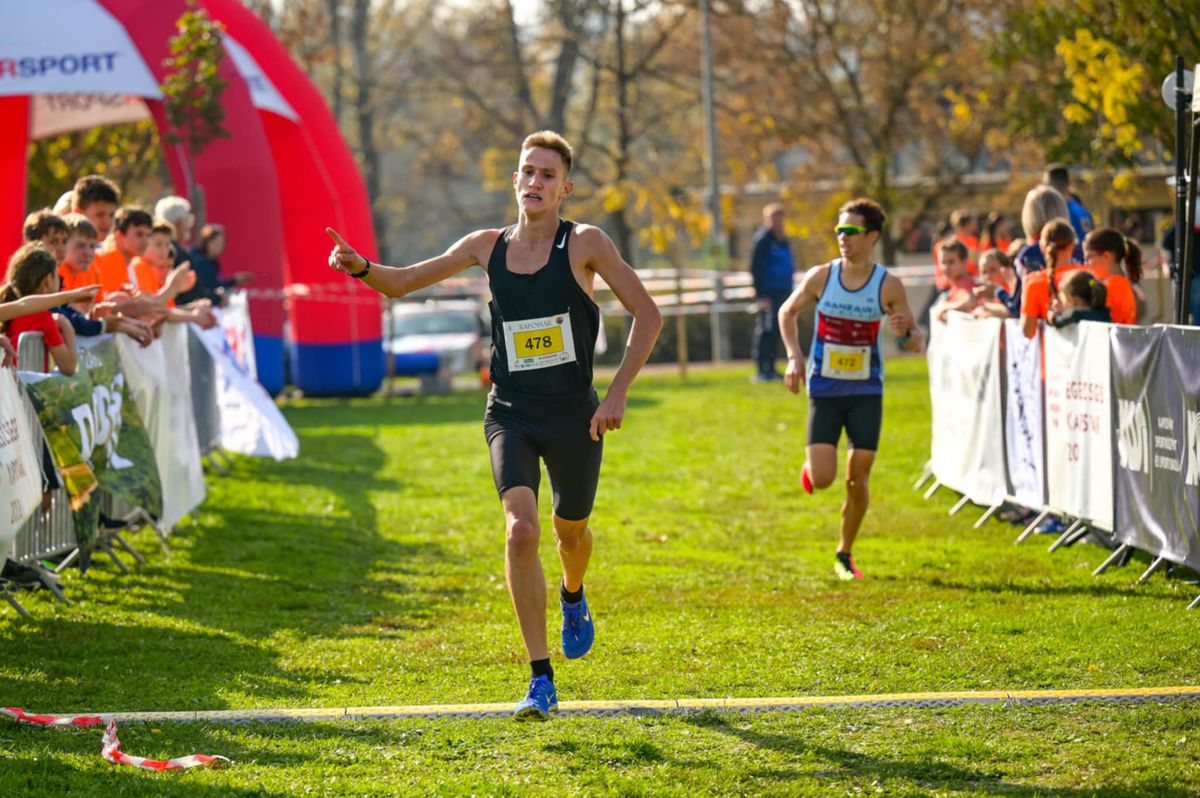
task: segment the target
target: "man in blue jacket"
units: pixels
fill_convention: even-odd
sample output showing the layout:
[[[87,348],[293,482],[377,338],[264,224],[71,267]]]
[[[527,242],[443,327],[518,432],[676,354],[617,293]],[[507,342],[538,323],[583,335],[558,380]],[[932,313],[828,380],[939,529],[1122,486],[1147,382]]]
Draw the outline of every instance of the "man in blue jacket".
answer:
[[[774,369],[778,338],[777,319],[780,308],[793,290],[794,264],[792,253],[784,231],[784,210],[782,205],[773,202],[763,208],[763,226],[756,231],[752,243],[751,269],[757,306],[757,316],[751,353],[757,365],[756,382],[782,379],[782,375]]]

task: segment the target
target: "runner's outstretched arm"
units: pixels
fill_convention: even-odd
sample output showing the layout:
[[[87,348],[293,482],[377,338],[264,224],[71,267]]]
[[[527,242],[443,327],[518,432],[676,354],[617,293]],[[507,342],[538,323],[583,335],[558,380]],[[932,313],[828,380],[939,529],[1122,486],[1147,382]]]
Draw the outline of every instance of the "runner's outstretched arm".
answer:
[[[882,306],[888,316],[889,326],[899,338],[898,342],[905,351],[920,353],[925,350],[925,336],[910,310],[904,288],[900,279],[890,273],[885,279],[881,292]]]
[[[399,298],[409,293],[435,284],[472,266],[482,264],[486,255],[480,255],[492,250],[498,230],[480,230],[463,237],[441,255],[407,267],[394,267],[371,263],[351,247],[334,229],[326,227],[326,231],[335,242],[328,261],[331,268],[349,275],[361,274],[366,269],[362,282],[389,298]]]
[[[788,362],[784,377],[785,386],[796,395],[804,378],[806,361],[799,344],[797,321],[799,314],[818,301],[828,275],[828,265],[823,265],[809,270],[805,273],[800,284],[782,305],[778,314],[778,323],[787,353]]]
[[[599,436],[610,430],[620,429],[625,412],[629,387],[649,356],[663,324],[660,311],[633,269],[621,256],[609,237],[599,228],[581,225],[579,235],[588,266],[601,276],[633,318],[633,322],[622,361],[604,398],[591,420],[590,433],[593,440],[599,440]]]

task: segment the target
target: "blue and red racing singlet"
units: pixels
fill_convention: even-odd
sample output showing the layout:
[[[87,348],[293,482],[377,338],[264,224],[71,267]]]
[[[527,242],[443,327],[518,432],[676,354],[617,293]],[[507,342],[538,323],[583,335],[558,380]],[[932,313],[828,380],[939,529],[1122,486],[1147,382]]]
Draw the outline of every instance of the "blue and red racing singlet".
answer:
[[[811,398],[883,395],[883,373],[878,341],[881,320],[885,317],[881,299],[882,287],[887,274],[884,268],[876,264],[868,281],[856,291],[847,290],[842,282],[842,262],[840,258],[831,262],[827,280],[816,308],[816,333],[813,338],[807,372],[807,391]]]

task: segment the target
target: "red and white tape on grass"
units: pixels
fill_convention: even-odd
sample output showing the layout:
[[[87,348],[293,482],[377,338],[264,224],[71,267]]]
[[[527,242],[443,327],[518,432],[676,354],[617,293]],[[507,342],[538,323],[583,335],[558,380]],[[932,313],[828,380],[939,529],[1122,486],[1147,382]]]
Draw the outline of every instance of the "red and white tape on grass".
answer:
[[[103,738],[102,757],[112,763],[156,771],[180,770],[203,766],[221,767],[231,761],[221,756],[197,754],[165,760],[154,760],[126,754],[120,751],[120,744],[117,734],[116,721],[112,720],[108,725]]]
[[[106,760],[114,764],[124,765],[158,772],[188,769],[201,766],[218,767],[230,763],[226,757],[198,754],[164,760],[154,760],[127,754],[121,751],[115,719],[109,719],[103,738],[101,755]],[[87,727],[103,725],[105,721],[104,716],[63,716],[31,714],[19,708],[0,708],[0,715],[5,715],[19,722],[44,727]]]
[[[5,715],[23,723],[46,727],[83,727],[103,725],[104,719],[99,716],[65,716],[30,714],[19,708],[13,707],[0,708],[0,715]]]

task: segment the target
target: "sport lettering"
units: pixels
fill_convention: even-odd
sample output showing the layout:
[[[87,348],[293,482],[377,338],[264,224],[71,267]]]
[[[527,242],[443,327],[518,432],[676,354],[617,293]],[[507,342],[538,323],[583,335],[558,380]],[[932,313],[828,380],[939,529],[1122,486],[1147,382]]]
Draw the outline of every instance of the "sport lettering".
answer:
[[[0,78],[35,78],[53,75],[75,75],[109,73],[115,71],[115,61],[120,53],[116,50],[98,53],[71,53],[56,55],[46,55],[38,57],[28,56],[17,59],[11,58],[0,58]]]

